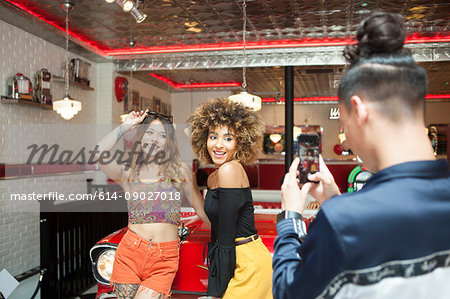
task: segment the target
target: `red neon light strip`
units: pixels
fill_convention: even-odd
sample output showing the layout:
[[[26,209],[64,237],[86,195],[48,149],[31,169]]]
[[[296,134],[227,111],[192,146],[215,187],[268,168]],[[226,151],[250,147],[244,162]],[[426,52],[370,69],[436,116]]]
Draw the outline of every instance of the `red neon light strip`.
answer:
[[[334,101],[338,101],[338,97],[336,96],[332,96],[328,97],[310,97],[298,98],[294,98],[294,102],[307,102],[312,101],[317,102]],[[273,98],[263,98],[262,101],[264,103],[277,102],[277,99]],[[282,98],[278,100],[282,101],[280,102],[285,102],[285,98]]]
[[[90,40],[83,36],[70,31],[69,34],[72,38],[89,45],[101,56],[114,56],[138,54],[172,53],[185,52],[217,51],[224,50],[242,50],[243,46],[242,42],[233,43],[207,44],[177,46],[155,47],[149,47],[130,49],[125,48],[121,49],[111,49],[103,46],[94,41]],[[341,46],[354,43],[356,42],[350,38],[325,38],[321,39],[286,40],[272,41],[246,42],[246,49],[260,49],[281,48],[302,47],[335,46]],[[405,43],[415,43],[450,42],[450,36],[444,37],[438,35],[431,37],[421,37],[416,33],[407,37]],[[19,8],[62,31],[65,32],[65,29],[53,21],[34,12],[19,1],[15,0],[6,0],[6,1]]]
[[[110,56],[115,56],[135,54],[145,54],[166,53],[189,52],[215,51],[232,50],[243,50],[243,42],[238,42],[234,43],[210,44],[203,44],[178,46],[154,47],[127,49],[116,49],[104,52]],[[264,41],[246,42],[246,49],[260,49],[283,48],[308,47],[319,46],[342,46],[355,42],[350,39],[326,39],[294,40]]]
[[[170,85],[172,88],[177,89],[205,88],[218,87],[237,87],[241,86],[241,83],[233,81],[234,82],[218,82],[216,83],[200,82],[188,84],[177,83],[168,79],[163,76],[156,74],[152,73],[149,75],[164,82]]]
[[[168,84],[173,87],[173,88],[178,89],[176,83],[168,79],[163,76],[157,74],[151,73],[150,72],[150,76],[151,76],[164,82]]]
[[[202,82],[187,84],[177,84],[178,88],[199,88],[218,87],[240,87],[241,85],[241,83],[232,81],[234,82],[224,82],[212,83]]]
[[[429,94],[425,96],[425,99],[450,99],[450,94],[437,95],[433,95]]]
[[[211,83],[199,82],[201,83],[183,84],[177,83],[170,80],[161,75],[152,73],[149,75],[170,85],[175,89],[186,88],[195,88],[218,87],[238,87],[242,85],[237,82],[227,82]],[[338,101],[338,96],[330,96],[328,97],[304,97],[294,98],[294,102],[308,102],[312,101],[317,102]],[[450,94],[445,94],[437,95],[429,94],[425,96],[425,99],[450,99]],[[277,102],[278,100],[274,98],[263,98],[261,102],[266,103]],[[282,102],[285,102],[285,98],[278,99]]]
[[[316,102],[337,101],[338,101],[338,97],[337,96],[334,96],[330,97],[310,97],[298,98],[294,98],[294,102],[312,102],[310,101]],[[450,94],[434,95],[428,94],[430,95],[426,95],[425,99],[450,99]],[[273,103],[277,102],[277,99],[273,98],[263,98],[262,101],[264,103]],[[285,98],[282,98],[278,100],[282,101],[280,102],[285,102]]]
[[[424,43],[443,42],[450,42],[450,36],[448,36],[444,37],[439,35],[439,34],[432,37],[420,37],[418,33],[414,33],[413,35],[406,37],[405,42],[406,44],[415,43]]]
[[[242,41],[237,43],[209,44],[188,45],[182,46],[152,47],[129,49],[122,49],[106,50],[105,53],[110,56],[114,56],[138,54],[174,53],[183,52],[219,51],[228,50],[243,50],[243,45]],[[323,38],[325,39],[293,40],[281,40],[274,42],[268,41],[246,42],[246,49],[263,49],[284,48],[307,47],[332,46],[343,46],[355,43],[355,41],[349,38],[337,39],[333,39]],[[407,37],[405,43],[421,43],[444,42],[450,42],[450,37],[442,37],[438,36],[432,37],[420,37],[415,33],[412,37]]]

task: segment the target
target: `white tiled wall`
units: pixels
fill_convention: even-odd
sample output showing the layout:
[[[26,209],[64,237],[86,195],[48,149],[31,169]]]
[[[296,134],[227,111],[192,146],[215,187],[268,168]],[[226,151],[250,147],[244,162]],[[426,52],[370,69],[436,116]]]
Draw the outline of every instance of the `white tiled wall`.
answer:
[[[6,268],[12,275],[16,275],[40,265],[40,257],[39,208],[37,202],[26,202],[26,210],[35,212],[25,212],[8,202],[7,194],[14,192],[24,193],[57,191],[68,193],[85,193],[86,187],[86,179],[94,174],[71,175],[0,181],[0,270]],[[89,132],[90,124],[94,129],[97,116],[96,91],[83,90],[76,87],[70,87],[69,92],[72,97],[82,102],[82,111],[71,120],[67,121],[61,118],[56,112],[18,104],[0,104],[0,163],[23,163],[26,156],[24,146],[31,143],[35,140],[44,140],[51,137],[62,137],[61,142],[71,144],[77,143],[92,142],[97,136],[86,138],[86,135],[71,132],[69,124],[83,124]],[[65,50],[31,34],[0,20],[0,95],[7,95],[7,81],[19,71],[31,79],[34,85],[34,73],[42,68],[46,68],[54,75],[62,76],[65,56]],[[61,99],[64,95],[64,84],[52,82],[51,91],[54,100]],[[91,62],[90,74],[91,86],[96,88],[97,72],[95,63]],[[46,124],[48,129],[42,129],[41,124]],[[71,53],[69,59],[78,57]]]
[[[97,84],[96,88],[97,96],[96,108],[97,118],[97,122],[100,124],[111,124],[112,114],[112,102],[114,98],[113,92],[114,68],[114,63],[98,63],[97,66]]]
[[[117,102],[114,93],[114,80],[116,76],[113,63],[103,63],[99,64],[89,61],[91,65],[90,72],[90,84],[94,91],[85,90],[70,85],[69,94],[82,103],[82,110],[71,120],[64,120],[55,111],[17,104],[0,104],[0,163],[25,163],[30,153],[26,148],[29,144],[58,143],[62,149],[78,150],[84,145],[92,145],[103,136],[105,129],[119,124],[119,116],[124,111],[123,104]],[[5,268],[14,276],[40,265],[39,203],[32,201],[14,203],[10,202],[10,193],[28,194],[33,192],[42,194],[50,192],[71,193],[86,193],[86,178],[94,177],[99,184],[106,180],[105,176],[98,172],[81,174],[44,177],[37,177],[15,180],[0,180],[0,270]],[[34,85],[34,73],[42,68],[47,68],[52,75],[62,76],[66,50],[0,20],[0,95],[7,95],[8,90],[7,86],[9,79],[19,72],[30,78]],[[150,98],[157,97],[166,103],[170,103],[171,97],[169,91],[150,86],[134,78],[131,89],[139,91],[141,96]],[[51,90],[54,101],[63,98],[65,91],[64,83],[52,81]],[[85,59],[70,52],[69,58],[80,58]]]

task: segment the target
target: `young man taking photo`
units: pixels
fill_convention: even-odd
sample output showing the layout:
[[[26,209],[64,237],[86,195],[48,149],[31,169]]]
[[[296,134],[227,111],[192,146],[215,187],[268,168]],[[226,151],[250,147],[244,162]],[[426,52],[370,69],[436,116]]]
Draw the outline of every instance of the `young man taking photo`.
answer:
[[[436,160],[425,129],[424,118],[427,79],[425,70],[415,63],[408,49],[403,48],[406,33],[402,17],[396,14],[376,12],[360,24],[357,35],[357,44],[348,46],[343,54],[351,64],[338,87],[340,116],[348,142],[353,152],[361,158],[368,170],[374,173],[360,192],[341,195],[322,158],[319,171],[308,178],[319,183],[309,182],[300,187],[297,179],[299,159],[295,159],[284,179],[282,187],[282,208],[277,225],[278,236],[274,245],[273,268],[273,298],[448,298],[450,291],[450,195],[449,167],[447,160]],[[301,215],[304,209],[308,192],[323,205],[306,235]]]

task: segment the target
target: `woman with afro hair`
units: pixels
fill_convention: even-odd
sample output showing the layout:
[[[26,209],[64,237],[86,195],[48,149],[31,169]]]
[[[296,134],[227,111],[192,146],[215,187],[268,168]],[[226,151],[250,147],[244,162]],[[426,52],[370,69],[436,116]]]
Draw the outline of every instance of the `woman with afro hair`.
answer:
[[[253,201],[249,181],[243,166],[251,162],[262,145],[263,125],[257,113],[250,108],[225,98],[211,100],[199,106],[190,116],[187,122],[191,130],[193,149],[202,164],[214,164],[216,170],[209,175],[207,182],[207,193],[205,199],[204,209],[211,223],[211,240],[208,244],[208,252],[207,256],[209,271],[209,278],[207,292],[209,296],[228,298],[272,298],[272,269],[271,265],[272,257],[258,235],[255,226]]]

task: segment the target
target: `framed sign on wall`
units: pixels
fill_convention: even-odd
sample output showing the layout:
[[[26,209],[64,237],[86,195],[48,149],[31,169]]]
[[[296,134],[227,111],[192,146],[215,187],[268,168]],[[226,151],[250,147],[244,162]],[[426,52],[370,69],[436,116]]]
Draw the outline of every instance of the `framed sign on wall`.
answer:
[[[153,110],[154,112],[158,112],[162,113],[161,108],[162,108],[161,105],[161,99],[157,98],[158,97],[153,97]]]
[[[151,98],[148,98],[143,96],[141,97],[140,98],[140,110],[144,110],[149,109],[149,111],[153,111],[153,102]]]
[[[133,90],[132,93],[132,97],[130,110],[135,111],[141,110],[140,109],[140,95],[139,91]]]

